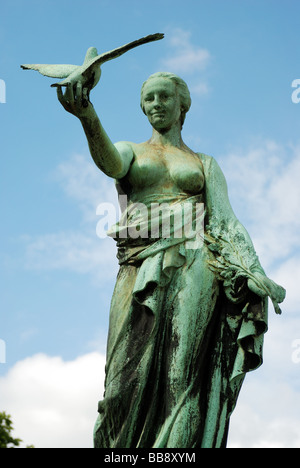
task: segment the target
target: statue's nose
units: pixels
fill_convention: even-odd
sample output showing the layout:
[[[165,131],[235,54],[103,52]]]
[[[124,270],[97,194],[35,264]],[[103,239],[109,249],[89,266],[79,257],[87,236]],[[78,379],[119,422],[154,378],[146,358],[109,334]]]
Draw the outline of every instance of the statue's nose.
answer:
[[[153,105],[156,109],[161,107],[161,101],[159,97],[160,96],[156,96],[154,99]]]

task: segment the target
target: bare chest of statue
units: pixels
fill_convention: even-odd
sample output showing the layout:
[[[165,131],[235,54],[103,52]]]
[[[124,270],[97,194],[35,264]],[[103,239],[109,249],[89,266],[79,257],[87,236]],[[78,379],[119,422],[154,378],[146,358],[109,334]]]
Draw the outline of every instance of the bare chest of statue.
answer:
[[[134,192],[139,192],[152,191],[157,193],[162,192],[180,193],[184,192],[194,194],[200,193],[203,189],[204,179],[202,164],[197,154],[177,148],[167,148],[145,143],[134,147],[135,153],[135,157],[128,175],[128,180]]]

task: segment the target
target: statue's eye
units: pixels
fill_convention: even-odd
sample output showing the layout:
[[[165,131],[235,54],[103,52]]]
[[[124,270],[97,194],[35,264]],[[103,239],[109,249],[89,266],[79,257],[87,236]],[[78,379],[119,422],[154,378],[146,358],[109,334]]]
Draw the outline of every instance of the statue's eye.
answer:
[[[147,102],[151,102],[153,100],[153,96],[149,95],[148,95],[144,97],[144,101]]]

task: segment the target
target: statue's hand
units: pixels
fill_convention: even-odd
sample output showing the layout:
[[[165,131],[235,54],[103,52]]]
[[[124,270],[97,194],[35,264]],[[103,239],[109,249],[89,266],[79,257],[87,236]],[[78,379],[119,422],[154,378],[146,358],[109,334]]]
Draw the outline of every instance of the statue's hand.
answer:
[[[58,99],[66,111],[67,111],[79,118],[87,116],[94,110],[93,106],[89,100],[89,90],[87,87],[83,87],[81,82],[78,81],[75,85],[71,83],[67,86],[64,94],[61,87],[57,87],[57,93]]]
[[[285,298],[286,292],[284,288],[277,284],[275,282],[264,275],[258,272],[254,273],[255,279],[248,279],[248,285],[249,289],[260,297],[264,297],[269,296],[271,300],[277,303],[282,303]]]

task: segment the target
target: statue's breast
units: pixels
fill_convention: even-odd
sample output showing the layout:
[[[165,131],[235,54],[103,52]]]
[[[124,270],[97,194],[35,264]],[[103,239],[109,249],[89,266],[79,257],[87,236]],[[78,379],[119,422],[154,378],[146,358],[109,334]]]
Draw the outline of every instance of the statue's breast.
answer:
[[[129,176],[129,180],[133,188],[139,189],[148,187],[162,183],[163,184],[169,177],[167,168],[162,158],[160,158],[157,154],[149,153],[143,153],[136,156],[130,170]]]
[[[157,150],[155,151],[144,151],[136,155],[128,176],[128,180],[133,190],[138,191],[152,187],[157,193],[160,189],[164,190],[169,188],[173,191],[185,192],[195,194],[200,193],[204,185],[204,177],[201,163],[197,156],[191,155],[179,150],[170,152],[166,151]]]
[[[201,192],[203,188],[204,184],[204,178],[203,173],[200,167],[195,164],[188,162],[181,163],[179,162],[171,164],[170,171],[170,175],[175,184],[184,192],[196,194]]]

